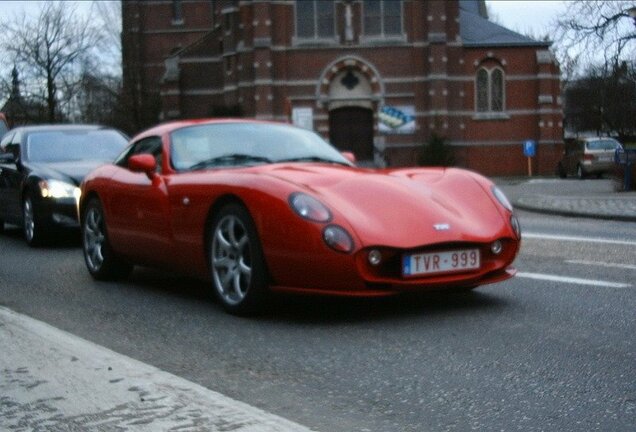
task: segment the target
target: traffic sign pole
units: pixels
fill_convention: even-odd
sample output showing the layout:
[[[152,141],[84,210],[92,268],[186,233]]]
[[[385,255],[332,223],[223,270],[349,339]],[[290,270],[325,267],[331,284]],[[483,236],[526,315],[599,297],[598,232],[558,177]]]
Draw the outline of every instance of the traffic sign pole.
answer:
[[[526,140],[523,144],[523,154],[527,157],[528,169],[528,176],[531,177],[532,175],[532,159],[536,154],[536,141],[532,140]]]

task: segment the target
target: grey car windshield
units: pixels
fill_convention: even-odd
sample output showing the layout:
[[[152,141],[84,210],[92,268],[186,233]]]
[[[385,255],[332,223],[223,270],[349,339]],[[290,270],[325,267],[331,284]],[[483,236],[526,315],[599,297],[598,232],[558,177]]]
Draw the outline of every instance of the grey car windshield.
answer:
[[[284,162],[320,162],[351,165],[338,151],[316,134],[307,130],[291,126],[266,123],[260,124],[238,122],[198,125],[179,129],[171,133],[171,162],[173,167],[178,170],[200,169],[210,167],[245,165]]]
[[[90,160],[111,161],[118,155],[127,144],[126,138],[115,130],[79,130],[77,131],[59,131],[33,132],[28,135],[26,143],[26,159],[32,162],[57,162],[83,160]]]

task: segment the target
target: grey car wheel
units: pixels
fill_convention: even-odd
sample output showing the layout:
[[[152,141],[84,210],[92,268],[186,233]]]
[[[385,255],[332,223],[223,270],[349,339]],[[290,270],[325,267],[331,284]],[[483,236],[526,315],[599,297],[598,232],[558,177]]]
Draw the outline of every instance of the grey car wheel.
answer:
[[[586,175],[585,174],[581,165],[577,165],[577,177],[580,179],[584,179]]]
[[[100,202],[96,199],[92,199],[86,206],[82,220],[82,237],[83,251],[85,262],[90,273],[95,279],[102,280],[108,280],[115,279],[127,276],[132,269],[132,265],[121,259],[112,249],[109,243],[103,210]]]
[[[245,314],[254,313],[263,306],[267,290],[267,281],[265,265],[262,251],[256,230],[249,212],[243,206],[236,204],[231,204],[222,208],[213,220],[210,238],[209,254],[211,274],[215,293],[227,311],[237,314]]]
[[[33,201],[29,195],[26,195],[23,202],[23,231],[25,240],[29,246],[38,246],[44,242],[45,228],[39,219],[36,213]]]
[[[565,169],[561,163],[559,163],[557,169],[557,174],[561,179],[565,179],[567,177],[567,173]]]

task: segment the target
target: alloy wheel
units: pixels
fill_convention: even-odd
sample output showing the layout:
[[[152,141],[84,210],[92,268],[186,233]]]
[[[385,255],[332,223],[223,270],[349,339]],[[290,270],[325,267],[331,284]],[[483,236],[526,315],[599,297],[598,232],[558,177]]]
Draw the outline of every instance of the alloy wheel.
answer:
[[[35,235],[35,218],[33,206],[31,199],[27,198],[24,202],[23,208],[24,226],[24,231],[25,237],[28,243],[32,243]]]
[[[215,287],[223,301],[230,305],[238,305],[244,300],[250,287],[252,271],[249,234],[244,224],[238,216],[230,214],[222,218],[216,226],[213,234],[211,260],[212,273]]]
[[[95,272],[100,270],[104,261],[103,251],[105,239],[103,224],[103,218],[101,213],[97,207],[91,207],[87,212],[85,216],[83,235],[83,242],[86,261],[91,270]]]

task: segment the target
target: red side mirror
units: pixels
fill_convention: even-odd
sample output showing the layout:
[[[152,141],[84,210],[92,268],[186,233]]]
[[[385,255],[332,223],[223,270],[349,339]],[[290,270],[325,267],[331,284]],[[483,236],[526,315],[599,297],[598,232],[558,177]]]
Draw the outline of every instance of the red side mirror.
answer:
[[[151,177],[154,172],[155,172],[157,165],[155,158],[149,154],[138,154],[131,156],[128,160],[128,167],[131,171],[144,173]]]

